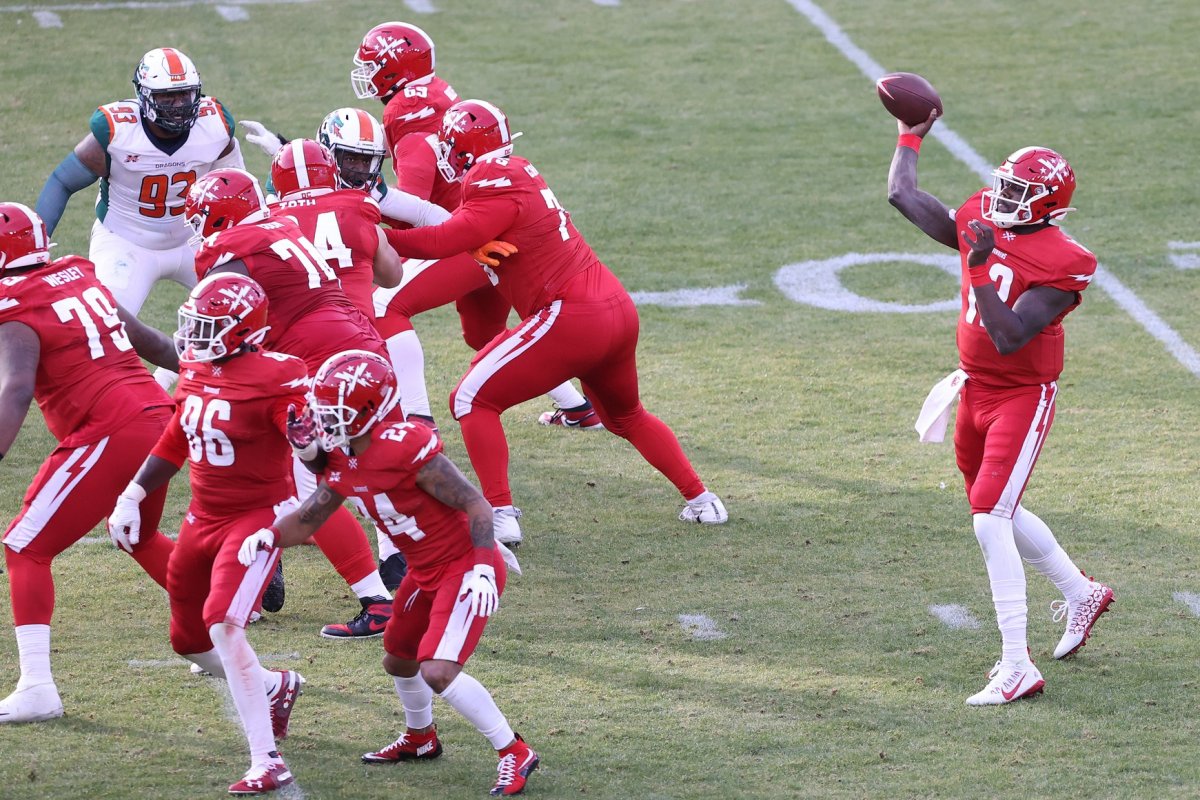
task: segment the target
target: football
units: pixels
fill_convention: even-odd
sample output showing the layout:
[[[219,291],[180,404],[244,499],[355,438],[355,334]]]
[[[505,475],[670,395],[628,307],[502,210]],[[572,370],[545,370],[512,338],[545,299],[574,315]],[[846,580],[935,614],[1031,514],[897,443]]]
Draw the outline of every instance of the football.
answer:
[[[939,118],[943,111],[942,100],[934,88],[925,78],[913,73],[898,72],[885,75],[876,82],[876,91],[882,103],[890,114],[910,126],[916,125],[928,119],[930,112],[936,108]]]

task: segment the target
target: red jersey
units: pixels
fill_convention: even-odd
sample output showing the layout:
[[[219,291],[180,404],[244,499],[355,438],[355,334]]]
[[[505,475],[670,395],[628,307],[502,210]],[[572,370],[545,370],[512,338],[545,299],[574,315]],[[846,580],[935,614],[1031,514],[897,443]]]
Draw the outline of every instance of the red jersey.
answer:
[[[399,189],[436,204],[451,213],[459,206],[462,196],[462,183],[446,180],[438,166],[437,134],[411,133],[403,137],[393,148],[393,166],[397,176]]]
[[[291,193],[271,206],[272,217],[285,216],[296,222],[303,234],[325,258],[327,264],[333,268],[347,297],[369,319],[373,317],[374,259],[378,246],[378,227],[381,217],[378,203],[363,191],[321,188]]]
[[[239,258],[244,262],[250,277],[260,284],[268,295],[270,328],[265,344],[268,349],[301,357],[313,372],[331,355],[349,349],[363,349],[386,355],[386,348],[371,323],[348,298],[339,283],[335,272],[292,220],[280,216],[260,223],[239,225],[220,232],[206,242],[196,255],[196,272],[201,278],[217,266]]]
[[[405,84],[386,104],[383,117],[383,124],[389,150],[393,150],[403,137],[413,132],[436,133],[440,130],[444,113],[460,98],[448,83],[434,75]],[[393,163],[400,163],[398,158]]]
[[[424,425],[399,421],[389,423],[385,421],[371,431],[371,444],[363,455],[354,455],[340,448],[330,452],[323,478],[334,491],[349,498],[385,532],[405,555],[410,569],[420,585],[436,582],[440,568],[461,558],[473,550],[467,514],[447,506],[417,486],[416,477],[420,469],[443,450],[438,436]]]
[[[251,350],[218,363],[182,362],[180,378],[175,393],[177,411],[151,453],[180,467],[186,459],[190,461],[191,508],[209,516],[228,517],[233,512],[269,508],[294,495],[291,449],[285,437],[288,405],[304,406],[308,372],[303,361],[292,356],[261,350]]]
[[[1081,303],[1081,294],[1091,282],[1098,263],[1094,255],[1056,226],[1048,226],[1022,233],[1019,228],[1001,229],[982,219],[981,210],[982,189],[965,202],[955,213],[962,269],[962,309],[957,328],[957,341],[961,366],[973,380],[985,386],[1004,387],[1041,384],[1056,380],[1061,373],[1064,357],[1064,333],[1061,323],[1064,317]],[[1001,355],[988,335],[976,307],[967,265],[970,248],[963,242],[962,235],[971,220],[978,220],[994,228],[996,245],[986,264],[1000,298],[1011,308],[1023,292],[1035,286],[1047,286],[1075,294],[1074,302],[1024,346],[1011,355]]]
[[[436,260],[461,253],[497,238],[517,246],[519,252],[502,260],[497,268],[484,268],[492,282],[523,318],[552,302],[571,279],[594,266],[603,266],[536,169],[522,157],[488,159],[475,164],[464,177],[462,203],[449,220],[439,225],[403,231],[386,231],[388,240],[401,256]]]
[[[96,279],[92,262],[77,256],[66,256],[38,268],[0,279],[0,324],[17,321],[31,328],[39,339],[40,353],[36,372],[34,395],[52,435],[64,447],[75,447],[96,442],[117,430],[148,407],[171,406],[171,400],[148,373],[135,351],[117,314],[116,302],[109,290]]]

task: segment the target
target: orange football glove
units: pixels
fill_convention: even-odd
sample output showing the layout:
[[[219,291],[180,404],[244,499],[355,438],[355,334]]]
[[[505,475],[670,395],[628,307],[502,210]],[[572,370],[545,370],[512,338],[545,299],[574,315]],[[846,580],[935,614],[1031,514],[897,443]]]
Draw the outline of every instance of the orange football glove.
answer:
[[[519,251],[515,246],[502,240],[493,240],[475,249],[469,251],[471,256],[482,265],[490,267],[495,267],[500,265],[499,258],[505,258]]]

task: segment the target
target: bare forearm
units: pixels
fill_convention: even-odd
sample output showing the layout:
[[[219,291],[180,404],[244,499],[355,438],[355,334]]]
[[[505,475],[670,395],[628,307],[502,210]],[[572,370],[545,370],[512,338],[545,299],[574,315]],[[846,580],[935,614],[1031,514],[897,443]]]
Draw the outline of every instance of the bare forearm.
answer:
[[[278,547],[288,547],[300,544],[318,530],[321,526],[343,502],[344,498],[322,481],[312,495],[305,499],[300,508],[294,511],[275,523],[274,527],[278,532]]]
[[[141,486],[148,494],[153,492],[165,484],[179,471],[180,467],[167,460],[155,455],[149,455],[132,481]]]
[[[118,314],[125,326],[126,332],[137,353],[143,358],[156,366],[162,367],[175,372],[179,371],[178,356],[172,339],[162,332],[143,323],[135,315],[123,308],[118,307]]]
[[[471,484],[448,458],[440,454],[421,468],[417,477],[418,486],[444,504],[468,513],[470,534],[474,547],[494,547],[494,524],[492,507],[475,486]]]
[[[953,249],[958,250],[957,236],[954,223],[950,216],[948,207],[932,195],[918,188],[916,164],[918,155],[912,148],[899,146],[895,150],[888,177],[888,200],[902,215],[934,240]]]

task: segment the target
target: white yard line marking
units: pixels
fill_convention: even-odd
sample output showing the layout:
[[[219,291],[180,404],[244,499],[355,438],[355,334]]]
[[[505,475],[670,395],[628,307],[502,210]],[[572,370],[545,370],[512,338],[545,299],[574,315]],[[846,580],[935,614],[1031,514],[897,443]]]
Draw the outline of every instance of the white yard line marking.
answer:
[[[729,635],[717,629],[715,621],[711,618],[702,614],[680,614],[677,618],[680,624],[686,632],[690,633],[695,640],[716,640],[725,638]]]
[[[1189,608],[1195,616],[1200,617],[1200,594],[1185,592],[1176,592],[1173,596],[1174,600],[1189,607]]]
[[[965,629],[980,629],[980,623],[965,606],[954,604],[930,605],[928,610],[947,626],[952,629],[958,630]]]
[[[63,28],[63,23],[61,17],[57,14],[50,11],[38,11],[33,13],[33,17],[40,27],[45,29],[54,28]]]
[[[189,665],[193,663],[180,657],[165,659],[132,659],[128,661],[128,666],[136,668],[163,668]],[[260,662],[264,664],[286,661],[295,661],[301,658],[300,653],[294,652],[266,654],[259,656]]]
[[[405,0],[405,6],[415,13],[424,14],[430,14],[437,13],[438,9],[433,4],[427,0]]]
[[[1200,269],[1200,242],[1169,241],[1168,246],[1169,251],[1184,251],[1182,252],[1168,252],[1168,260],[1178,269],[1183,270]]]
[[[1108,293],[1116,303],[1136,320],[1145,330],[1162,343],[1170,354],[1195,376],[1200,377],[1200,354],[1183,340],[1181,336],[1104,267],[1097,266],[1094,283]],[[821,8],[809,0],[786,0],[794,9],[805,16],[825,37],[872,82],[888,72],[869,55],[856,45]],[[993,164],[985,160],[963,139],[942,122],[931,130],[931,135],[940,142],[958,159],[979,176],[984,183],[989,183]]]
[[[636,305],[654,305],[672,307],[690,307],[715,305],[726,306],[754,306],[761,305],[760,301],[743,299],[738,295],[748,286],[745,283],[722,287],[672,290],[661,292],[629,292]]]
[[[224,19],[230,22],[245,21],[249,19],[249,14],[244,8],[237,6],[223,5],[216,6],[217,13]]]
[[[618,7],[621,5],[620,0],[592,0],[593,4],[604,7]]]

